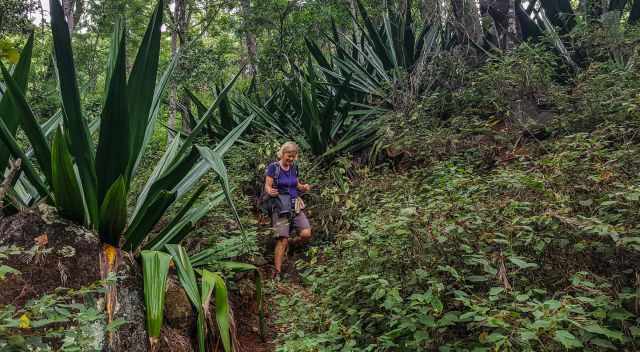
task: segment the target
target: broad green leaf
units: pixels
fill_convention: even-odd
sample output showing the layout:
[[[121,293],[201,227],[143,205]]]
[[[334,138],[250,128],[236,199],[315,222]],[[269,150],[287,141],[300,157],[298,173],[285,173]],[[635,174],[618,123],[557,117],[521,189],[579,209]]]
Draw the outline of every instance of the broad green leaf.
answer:
[[[160,53],[160,41],[164,7],[164,0],[159,0],[145,32],[132,69],[126,91],[137,98],[128,100],[129,122],[129,159],[131,163],[128,170],[127,178],[131,179],[136,161],[144,150],[146,133],[150,123],[155,123],[155,118],[150,118],[156,93],[156,78]],[[162,86],[161,95],[163,90],[163,81],[158,87]]]
[[[523,260],[518,257],[514,257],[512,256],[507,258],[509,261],[517,266],[521,269],[536,268],[538,268],[538,265],[534,263],[530,263]]]
[[[622,342],[624,341],[624,335],[621,331],[616,331],[605,328],[595,323],[589,324],[583,327],[584,330],[591,333],[603,335],[608,338]]]
[[[35,168],[31,163],[29,159],[20,148],[17,142],[2,120],[0,118],[0,142],[7,148],[14,159],[21,159],[21,169],[25,174],[31,183],[37,190],[41,196],[45,197],[49,195],[49,192],[45,184],[38,174]]]
[[[175,201],[176,197],[175,192],[170,192],[162,190],[155,195],[150,201],[148,207],[146,207],[134,217],[125,234],[125,243],[123,247],[126,250],[132,251],[136,249],[142,244],[169,207]]]
[[[120,238],[127,224],[127,195],[124,177],[120,176],[111,186],[108,190],[104,198],[100,211],[100,219],[99,234],[102,241],[119,248]]]
[[[225,352],[232,352],[230,333],[231,320],[227,289],[224,281],[220,275],[213,274],[215,281],[215,292],[216,314],[216,320]]]
[[[0,281],[5,279],[6,274],[20,275],[21,273],[20,271],[9,266],[5,265],[0,265]]]
[[[166,280],[172,256],[158,251],[149,251],[143,250],[141,254],[143,270],[144,290],[145,306],[146,304],[147,327],[149,336],[153,338],[159,338],[163,320],[163,315],[166,287]]]
[[[554,335],[553,339],[562,344],[565,348],[569,349],[583,347],[583,344],[572,334],[566,330],[557,330]]]
[[[129,161],[129,121],[126,84],[126,64],[125,29],[122,21],[118,20],[115,27],[112,41],[120,41],[112,46],[109,61],[113,63],[111,76],[106,78],[107,90],[101,117],[100,133],[96,155],[96,168],[98,199],[98,204],[102,204],[109,189],[116,180],[124,176],[125,192],[128,187],[128,182],[126,178]]]
[[[62,131],[58,127],[53,139],[51,152],[52,168],[52,185],[56,207],[63,217],[79,223],[82,223],[85,218],[85,208],[78,180],[74,168],[71,156]]]
[[[99,209],[97,197],[97,178],[95,172],[94,150],[87,122],[82,113],[76,77],[75,67],[69,31],[62,7],[58,0],[50,0],[51,24],[55,64],[62,104],[66,137],[70,144],[70,151],[73,156],[79,172],[85,201],[88,211],[92,226],[97,229],[99,218]]]
[[[34,34],[32,33],[26,43],[20,54],[17,64],[12,68],[12,77],[17,86],[22,94],[25,95],[27,89],[27,85],[30,69],[33,48]],[[4,122],[8,130],[14,138],[20,122],[15,104],[7,93],[0,95],[0,117]],[[0,173],[3,173],[7,166],[9,158],[9,151],[4,148],[0,148]]]
[[[51,185],[51,152],[46,139],[31,109],[18,85],[13,79],[1,61],[0,64],[0,70],[7,86],[6,94],[10,96],[15,108],[15,112],[19,118],[23,129],[29,140],[33,148],[41,170],[44,174],[47,180]]]

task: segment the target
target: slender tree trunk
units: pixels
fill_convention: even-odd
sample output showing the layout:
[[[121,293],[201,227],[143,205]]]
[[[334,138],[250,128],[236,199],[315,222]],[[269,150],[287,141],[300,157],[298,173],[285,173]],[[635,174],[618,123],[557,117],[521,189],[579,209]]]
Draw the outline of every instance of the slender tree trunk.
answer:
[[[515,0],[484,0],[481,5],[484,11],[486,11],[491,16],[496,26],[497,42],[498,46],[503,49],[508,51],[514,48],[516,43],[519,39],[518,32],[518,26],[515,9]]]
[[[516,17],[515,8],[515,2],[512,0],[507,0],[508,4],[507,21],[508,24],[507,29],[507,33],[505,43],[505,49],[508,51],[512,50],[515,46],[515,42],[518,37],[518,33]]]
[[[69,32],[72,33],[80,19],[84,11],[84,0],[62,0],[62,5],[64,14],[67,21]]]
[[[456,31],[462,42],[470,45],[469,40],[481,46],[482,42],[483,31],[480,20],[480,13],[475,0],[452,0],[451,3],[456,25]]]
[[[177,130],[176,129],[177,100],[177,86],[175,80],[172,80],[170,93],[169,100],[169,115],[167,125],[169,127],[168,134],[168,138],[169,144],[173,139],[174,135],[173,131]],[[176,30],[174,30],[171,35],[171,49],[172,57],[176,55],[178,47],[178,34]]]
[[[349,0],[349,6],[352,18],[352,24],[354,32],[358,33],[358,28],[359,28],[356,21],[357,15],[357,7],[356,0]]]
[[[171,38],[171,47],[172,55],[175,55],[179,49],[187,43],[188,39],[189,14],[187,8],[188,4],[187,0],[174,0],[174,9],[172,17],[173,23]],[[177,116],[179,110],[182,122],[181,127],[183,131],[190,132],[189,116],[189,112],[184,109],[190,107],[190,101],[188,97],[179,98],[177,90],[178,90],[177,84],[174,79],[171,85],[171,89],[169,99],[169,106],[170,108],[167,126],[169,127],[168,136],[169,141],[173,140],[174,131],[178,131],[177,122]],[[186,74],[184,68],[178,64],[178,71]]]
[[[243,24],[245,36],[245,40],[247,51],[248,64],[247,69],[248,73],[253,76],[257,73],[257,47],[256,36],[251,27],[251,19],[252,15],[251,2],[250,0],[240,0],[242,10]]]
[[[640,19],[640,0],[635,0],[632,6],[632,8],[629,17],[628,22],[633,25],[638,23]]]

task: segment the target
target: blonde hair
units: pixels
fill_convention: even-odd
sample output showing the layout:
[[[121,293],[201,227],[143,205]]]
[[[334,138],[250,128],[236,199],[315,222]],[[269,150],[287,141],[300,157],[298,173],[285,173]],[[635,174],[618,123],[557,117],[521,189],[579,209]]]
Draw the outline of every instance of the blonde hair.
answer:
[[[282,159],[285,153],[291,152],[295,152],[296,154],[296,160],[299,148],[297,144],[294,142],[289,141],[283,144],[282,145],[277,153],[277,155],[278,159]]]

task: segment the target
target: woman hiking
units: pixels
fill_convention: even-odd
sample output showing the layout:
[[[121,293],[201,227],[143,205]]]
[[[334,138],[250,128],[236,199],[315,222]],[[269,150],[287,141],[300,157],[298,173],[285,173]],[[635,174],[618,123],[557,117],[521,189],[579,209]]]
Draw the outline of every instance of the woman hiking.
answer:
[[[278,161],[272,163],[267,167],[265,181],[265,191],[269,196],[278,198],[280,202],[280,207],[274,211],[271,217],[276,239],[274,262],[275,269],[272,276],[274,279],[279,278],[284,257],[290,243],[295,245],[306,242],[311,239],[311,226],[303,210],[304,204],[299,196],[300,192],[307,192],[311,189],[311,185],[299,182],[297,168],[294,162],[298,156],[298,145],[293,142],[286,142],[280,148],[277,154]],[[291,228],[298,233],[298,237],[290,240]]]

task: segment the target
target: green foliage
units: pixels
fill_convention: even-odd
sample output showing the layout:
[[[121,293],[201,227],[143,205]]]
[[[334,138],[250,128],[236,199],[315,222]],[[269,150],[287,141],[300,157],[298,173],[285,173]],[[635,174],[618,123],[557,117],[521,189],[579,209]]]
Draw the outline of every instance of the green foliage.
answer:
[[[491,61],[479,69],[438,72],[460,86],[454,90],[436,89],[407,120],[392,116],[386,121],[392,150],[402,150],[411,157],[393,162],[400,174],[384,168],[376,172],[339,162],[322,179],[330,179],[333,185],[323,190],[323,205],[338,207],[321,215],[334,225],[335,245],[311,249],[298,265],[310,294],[277,295],[280,311],[295,312],[280,320],[290,328],[281,338],[280,351],[369,351],[478,350],[562,351],[567,349],[591,351],[636,349],[640,331],[638,323],[636,265],[640,257],[638,237],[638,183],[640,142],[635,136],[640,123],[637,106],[638,88],[636,67],[618,64],[615,57],[599,58],[570,83],[558,77],[557,57],[543,47],[524,44],[509,55]],[[539,136],[521,121],[540,118],[541,111],[553,115],[542,123],[545,133]],[[536,109],[518,110],[527,99]],[[350,167],[355,180],[342,177]],[[506,123],[496,125],[493,116]]]
[[[98,296],[104,293],[104,281],[76,290],[61,288],[55,292],[32,299],[22,307],[7,305],[0,308],[0,349],[6,352],[31,350],[48,351],[59,350],[52,347],[58,345],[60,350],[71,351],[99,351],[100,345],[106,337],[106,332],[111,331],[124,322],[120,320],[115,320],[107,326],[105,314],[95,308]]]
[[[206,270],[202,270],[201,274],[202,278],[200,289],[198,289],[198,284],[194,270],[186,251],[179,245],[167,245],[166,248],[172,256],[177,268],[179,279],[191,302],[195,307],[198,313],[197,324],[197,328],[199,351],[204,352],[207,348],[206,342],[207,330],[207,324],[209,313],[209,302],[213,291],[215,288],[216,316],[220,337],[223,343],[224,350],[228,352],[232,350],[230,335],[230,322],[231,320],[229,307],[227,290],[223,280],[217,273],[212,273]]]
[[[0,123],[0,136],[14,157],[22,159],[28,180],[38,189],[35,198],[49,198],[49,188],[53,188],[53,202],[60,208],[62,215],[96,228],[104,242],[118,246],[124,233],[126,249],[133,250],[139,247],[171,205],[190,191],[211,166],[203,160],[194,145],[194,140],[237,79],[239,74],[220,92],[216,101],[184,140],[177,137],[167,151],[139,196],[133,216],[127,220],[127,196],[141,158],[153,133],[162,95],[179,56],[173,58],[160,80],[156,83],[160,44],[160,29],[162,25],[163,1],[158,2],[127,80],[125,29],[122,21],[118,21],[114,27],[105,83],[105,96],[100,121],[100,134],[95,153],[89,126],[83,114],[69,32],[61,6],[57,0],[51,1],[53,42],[62,106],[62,119],[65,127],[54,139],[53,155],[43,128],[50,130],[51,126],[40,126],[22,92],[26,83],[33,37],[26,43],[24,59],[19,63],[14,77],[0,64],[9,94],[4,96],[0,106],[5,114],[15,109],[34,152],[40,170],[45,176],[44,182],[17,144],[15,130]],[[216,148],[217,155],[221,157],[249,125],[253,118],[247,118],[227,134]],[[221,161],[214,169],[222,182],[228,201],[232,204],[226,171]],[[182,224],[180,229],[165,231],[180,234],[164,240],[183,239],[190,225],[177,219],[172,225]],[[28,199],[22,199],[22,203],[29,204]]]
[[[171,260],[171,256],[165,253],[154,251],[142,251],[141,254],[143,268],[144,288],[144,292],[147,317],[147,327],[149,336],[153,344],[154,339],[159,339],[162,325],[166,286],[166,280]]]

